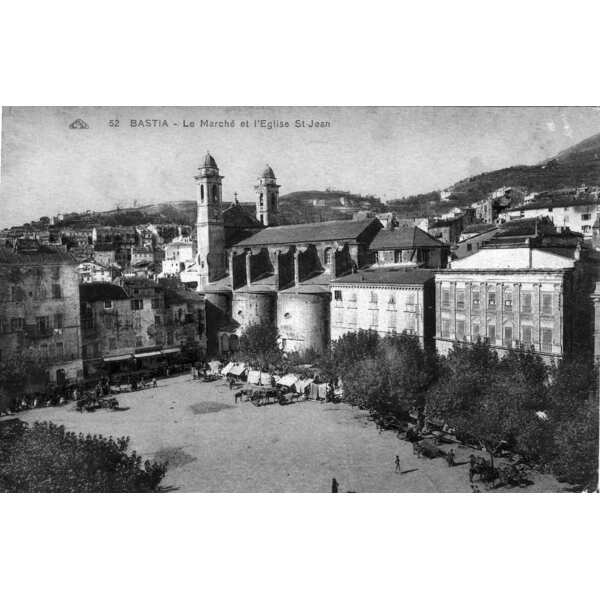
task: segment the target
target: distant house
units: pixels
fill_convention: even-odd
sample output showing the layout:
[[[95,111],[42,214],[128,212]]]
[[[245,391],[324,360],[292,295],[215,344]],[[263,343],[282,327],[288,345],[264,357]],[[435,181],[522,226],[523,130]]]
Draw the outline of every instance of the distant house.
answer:
[[[402,227],[394,230],[382,229],[377,233],[370,246],[370,250],[377,252],[377,266],[394,266],[432,268],[445,268],[449,251],[449,246],[438,239],[434,238],[417,227]]]
[[[81,283],[106,282],[110,282],[121,273],[115,266],[110,266],[94,261],[86,261],[79,264],[77,268]]]
[[[463,258],[478,251],[484,244],[488,240],[494,237],[498,230],[497,225],[482,223],[477,224],[472,224],[466,227],[461,234],[457,243],[452,246],[452,257],[458,259]]]
[[[451,245],[457,242],[463,229],[464,215],[461,215],[451,218],[436,220],[429,224],[428,232],[431,236],[444,242]]]
[[[162,270],[160,277],[178,276],[186,267],[194,263],[194,254],[193,243],[190,241],[175,241],[165,245],[165,256],[162,262]]]
[[[533,201],[527,204],[522,204],[506,211],[505,214],[509,220],[544,216],[549,218],[557,228],[568,227],[571,231],[580,232],[587,238],[592,238],[592,227],[600,213],[600,202],[588,198],[579,200],[572,197],[559,199],[553,198]]]

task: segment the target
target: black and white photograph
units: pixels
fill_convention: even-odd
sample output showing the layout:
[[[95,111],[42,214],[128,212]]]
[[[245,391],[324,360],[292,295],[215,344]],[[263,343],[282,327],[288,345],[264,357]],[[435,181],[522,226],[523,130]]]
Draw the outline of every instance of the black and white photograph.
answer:
[[[423,598],[450,600],[591,597],[597,583],[600,368],[600,80],[598,76],[598,7],[582,0],[538,3],[422,0],[417,3],[254,0],[103,2],[25,0],[0,5],[0,594],[11,600],[203,599],[284,600]]]
[[[598,362],[600,358],[600,109],[596,107],[211,107],[4,107],[2,115],[2,230],[0,234],[0,392],[0,490],[11,492],[432,492],[501,493],[596,491],[598,483]]]

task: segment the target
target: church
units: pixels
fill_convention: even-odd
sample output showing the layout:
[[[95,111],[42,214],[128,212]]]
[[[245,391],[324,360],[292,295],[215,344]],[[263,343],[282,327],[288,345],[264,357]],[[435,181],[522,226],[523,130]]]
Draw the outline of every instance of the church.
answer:
[[[334,221],[293,225],[279,225],[279,186],[273,169],[267,166],[260,175],[255,190],[255,215],[250,215],[237,201],[223,210],[222,193],[222,176],[214,158],[208,152],[195,177],[197,204],[197,254],[195,263],[186,273],[186,278],[194,277],[197,281],[197,290],[205,295],[207,323],[211,324],[208,333],[208,353],[218,353],[236,349],[240,333],[251,323],[274,323],[278,328],[283,348],[288,351],[323,350],[328,346],[330,338],[330,284],[333,279],[372,265],[377,258],[370,246],[382,226],[378,219]]]

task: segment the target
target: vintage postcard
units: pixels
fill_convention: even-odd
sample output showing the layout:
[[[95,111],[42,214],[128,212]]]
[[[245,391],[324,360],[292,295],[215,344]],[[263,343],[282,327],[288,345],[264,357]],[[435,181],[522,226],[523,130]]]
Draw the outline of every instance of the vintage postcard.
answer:
[[[4,107],[2,113],[0,247],[0,492],[559,492],[598,490],[598,362],[600,358],[600,110],[596,107]]]

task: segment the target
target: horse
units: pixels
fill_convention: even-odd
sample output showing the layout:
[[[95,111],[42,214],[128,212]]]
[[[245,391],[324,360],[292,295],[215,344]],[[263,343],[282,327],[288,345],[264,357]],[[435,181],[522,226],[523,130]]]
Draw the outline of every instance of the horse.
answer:
[[[469,471],[469,480],[472,484],[475,475],[479,475],[479,481],[492,485],[499,476],[498,470],[491,465],[488,461],[481,457],[477,457],[473,455],[470,455],[469,460],[470,464]]]

